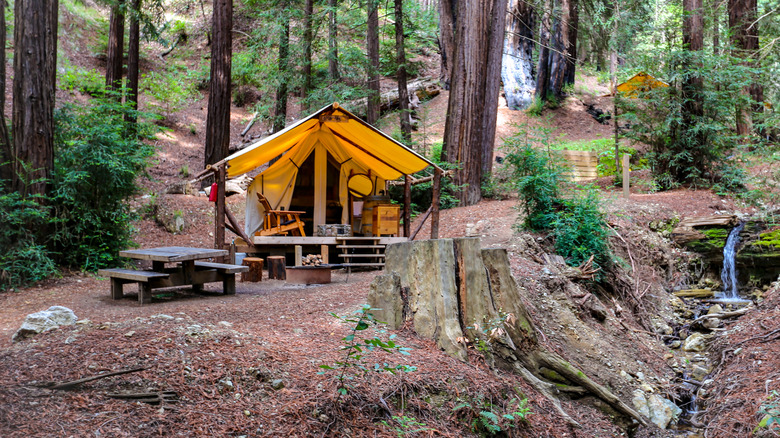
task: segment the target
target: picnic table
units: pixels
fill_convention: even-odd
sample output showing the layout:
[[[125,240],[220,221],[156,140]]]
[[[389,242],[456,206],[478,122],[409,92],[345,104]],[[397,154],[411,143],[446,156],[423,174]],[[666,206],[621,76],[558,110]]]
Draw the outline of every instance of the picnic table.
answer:
[[[248,271],[248,266],[208,262],[203,260],[229,255],[227,250],[204,248],[180,247],[161,247],[153,248],[120,251],[118,256],[139,260],[145,260],[152,261],[152,270],[108,269],[99,270],[99,275],[111,277],[111,295],[114,300],[123,298],[123,284],[138,283],[139,287],[138,299],[141,304],[150,303],[152,289],[167,287],[187,286],[191,285],[194,292],[200,292],[204,283],[221,281],[223,285],[223,294],[235,294],[235,273]]]

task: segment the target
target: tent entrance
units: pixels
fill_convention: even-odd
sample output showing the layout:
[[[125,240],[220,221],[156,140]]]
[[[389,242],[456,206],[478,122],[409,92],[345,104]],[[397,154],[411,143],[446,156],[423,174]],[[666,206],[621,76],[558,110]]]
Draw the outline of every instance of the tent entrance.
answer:
[[[307,157],[298,170],[289,209],[307,212],[301,218],[304,222],[304,229],[307,236],[314,236],[319,224],[340,224],[342,216],[342,207],[339,200],[340,180],[338,161],[323,147],[317,147],[314,152]]]

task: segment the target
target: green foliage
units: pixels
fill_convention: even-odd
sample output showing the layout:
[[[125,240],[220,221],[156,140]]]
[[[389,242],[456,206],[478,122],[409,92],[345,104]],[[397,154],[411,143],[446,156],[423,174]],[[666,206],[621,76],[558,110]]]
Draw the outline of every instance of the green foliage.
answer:
[[[196,81],[193,81],[192,75],[197,75],[197,71],[188,72],[185,68],[173,68],[161,71],[152,71],[142,74],[139,88],[144,91],[146,95],[154,98],[149,104],[152,109],[163,114],[169,118],[173,113],[182,110],[196,95]]]
[[[560,189],[562,164],[552,162],[548,156],[531,145],[535,139],[545,139],[545,134],[521,132],[505,141],[506,159],[514,168],[514,179],[525,217],[523,224],[528,229],[539,231],[549,231],[554,238],[556,252],[566,259],[567,265],[578,266],[592,257],[595,268],[604,267],[610,261],[607,240],[608,234],[605,219],[599,209],[599,203],[594,189],[576,190],[564,197]]]
[[[130,223],[133,217],[125,201],[137,192],[136,178],[144,171],[154,150],[139,139],[152,133],[149,125],[141,123],[138,127],[125,121],[124,116],[130,111],[129,107],[109,98],[97,98],[86,106],[65,105],[56,112],[55,162],[49,201],[52,207],[50,222],[51,228],[48,243],[60,264],[92,270],[116,264],[118,251],[132,245]]]
[[[459,400],[459,403],[452,409],[458,419],[467,423],[472,431],[480,436],[494,436],[502,432],[506,432],[510,429],[515,428],[521,423],[525,422],[531,413],[526,397],[513,397],[504,405],[498,405],[479,394],[477,396]]]
[[[324,370],[318,374],[323,374],[330,371],[337,371],[337,401],[341,396],[349,393],[350,386],[347,381],[360,377],[366,378],[370,372],[378,373],[387,372],[392,374],[416,371],[416,367],[405,365],[391,365],[387,363],[376,363],[372,366],[366,363],[365,357],[376,350],[380,350],[389,353],[399,353],[403,355],[410,355],[409,349],[396,344],[393,340],[396,335],[390,335],[386,341],[377,336],[359,338],[358,333],[385,323],[375,319],[371,312],[372,308],[368,305],[365,305],[351,315],[343,316],[332,313],[330,314],[342,323],[352,325],[350,333],[342,339],[343,345],[340,350],[344,353],[344,357],[341,361],[337,361],[332,365],[319,365]],[[379,330],[379,334],[384,333],[383,329]]]
[[[50,209],[43,204],[39,196],[32,196],[24,197],[16,192],[7,193],[3,191],[4,184],[0,184],[0,290],[23,285],[44,279],[56,273],[57,269],[49,251],[45,246],[38,243],[47,226],[49,219]]]
[[[425,423],[421,422],[414,417],[405,415],[399,416],[392,416],[392,421],[389,422],[385,420],[381,421],[381,423],[391,428],[395,432],[397,437],[401,438],[421,432],[423,432],[431,430]]]
[[[762,416],[757,426],[752,432],[757,434],[759,430],[764,429],[774,432],[780,431],[780,402],[778,402],[778,397],[780,394],[777,390],[773,390],[758,410],[758,414]]]
[[[101,73],[94,69],[90,70],[85,70],[74,66],[70,66],[65,68],[60,69],[58,77],[62,88],[71,91],[77,91],[94,96],[101,95],[105,89],[105,77]]]
[[[411,189],[411,208],[414,215],[424,212],[429,208],[432,202],[432,193],[433,181],[429,181],[413,185]],[[455,207],[460,203],[455,194],[460,190],[459,186],[455,185],[450,177],[442,176],[441,181],[440,201],[439,205],[440,209],[447,209]],[[445,170],[454,170],[458,168],[456,164],[441,161],[441,157],[442,145],[440,143],[432,145],[429,159],[440,167]],[[403,204],[403,185],[397,186],[390,186],[389,194],[392,200],[399,204]],[[418,179],[433,176],[433,168],[429,167],[412,175]]]

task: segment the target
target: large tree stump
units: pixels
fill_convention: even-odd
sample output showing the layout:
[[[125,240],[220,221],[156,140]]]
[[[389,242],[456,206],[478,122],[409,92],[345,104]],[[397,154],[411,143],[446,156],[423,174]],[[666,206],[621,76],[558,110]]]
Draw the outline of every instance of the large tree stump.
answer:
[[[264,262],[263,258],[257,257],[244,257],[242,264],[245,266],[249,266],[249,271],[242,273],[241,282],[257,282],[262,281],[262,273]]]
[[[267,263],[268,273],[268,278],[271,279],[286,280],[286,261],[285,256],[270,256],[266,258]]]
[[[478,238],[463,238],[405,242],[389,245],[386,250],[386,278],[396,273],[400,278],[400,288],[390,278],[373,283],[368,300],[373,306],[385,309],[394,309],[389,316],[397,317],[399,306],[392,295],[404,291],[401,295],[406,311],[404,318],[413,322],[414,330],[421,336],[435,341],[445,352],[464,361],[468,360],[467,343],[487,342],[492,349],[486,358],[490,364],[517,372],[544,394],[552,399],[557,390],[553,383],[545,381],[543,369],[553,370],[573,385],[578,385],[607,403],[619,412],[647,426],[646,419],[608,390],[595,382],[560,356],[547,350],[538,340],[535,326],[527,311],[514,278],[511,274],[508,256],[505,249],[482,250]],[[575,423],[562,410],[557,403],[560,412],[571,423]]]

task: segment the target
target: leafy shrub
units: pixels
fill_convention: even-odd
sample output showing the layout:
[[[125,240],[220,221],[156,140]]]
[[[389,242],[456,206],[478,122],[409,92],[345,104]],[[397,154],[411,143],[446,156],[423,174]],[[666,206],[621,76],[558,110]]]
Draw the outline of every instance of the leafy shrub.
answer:
[[[580,192],[575,198],[561,200],[559,209],[553,216],[551,221],[552,235],[554,236],[556,253],[564,257],[569,265],[576,266],[582,264],[593,255],[595,268],[606,266],[609,260],[608,235],[603,215],[598,209],[599,203],[594,190]]]
[[[125,121],[124,116],[130,109],[112,99],[98,98],[85,107],[66,105],[56,111],[55,163],[50,198],[51,207],[49,245],[60,264],[91,270],[116,264],[118,251],[132,245],[130,224],[133,217],[125,200],[137,192],[136,178],[144,172],[154,148],[145,144],[134,134],[135,126]],[[151,133],[149,125],[140,123],[138,135],[142,137]]]
[[[509,429],[516,428],[519,423],[527,421],[527,416],[531,414],[527,398],[523,397],[512,397],[505,406],[498,405],[479,394],[461,401],[452,409],[459,419],[468,423],[471,431],[481,436],[494,436],[502,433],[506,433]]]
[[[86,70],[76,67],[71,67],[62,70],[59,74],[59,78],[61,86],[66,89],[71,91],[76,90],[93,96],[97,96],[103,93],[105,89],[105,80],[104,76],[94,69],[90,70]]]
[[[150,103],[150,107],[155,111],[160,112],[168,117],[173,113],[183,109],[195,95],[196,91],[195,83],[189,79],[187,73],[178,69],[173,69],[165,71],[159,72],[152,71],[142,75],[140,88],[149,96],[154,99]]]
[[[40,238],[45,232],[49,218],[49,208],[40,203],[40,198],[36,196],[24,197],[16,192],[6,193],[2,191],[2,184],[0,184],[0,290],[27,284],[44,279],[56,273],[57,269],[47,248],[43,245],[39,244]]]

